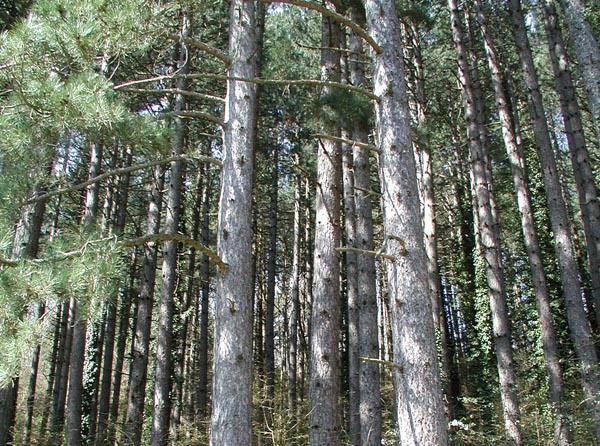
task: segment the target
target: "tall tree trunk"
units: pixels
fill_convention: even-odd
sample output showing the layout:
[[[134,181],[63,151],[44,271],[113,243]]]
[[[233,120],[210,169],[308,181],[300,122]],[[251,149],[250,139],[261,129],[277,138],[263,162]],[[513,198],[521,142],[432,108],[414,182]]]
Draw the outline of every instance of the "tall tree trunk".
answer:
[[[69,374],[69,382],[67,398],[66,430],[65,437],[68,446],[81,446],[83,441],[82,433],[83,411],[82,407],[83,395],[83,386],[85,355],[87,324],[87,313],[84,302],[75,298],[71,298],[71,305],[73,316],[71,321],[72,325],[72,343],[69,361],[70,365]],[[87,187],[85,210],[82,220],[82,232],[87,233],[92,232],[98,213],[99,191],[99,184],[95,183]],[[102,144],[94,143],[91,148],[91,156],[89,170],[89,178],[92,179],[100,174],[102,160]]]
[[[341,162],[340,143],[324,139],[318,142],[317,167],[317,179],[314,260],[313,295],[311,314],[310,345],[309,426],[309,442],[310,446],[327,445],[338,446],[341,429],[341,421],[339,401],[341,389],[339,341],[340,337],[340,274],[338,248],[340,244],[340,185]],[[322,21],[321,79],[325,81],[340,81],[340,55],[338,51],[340,34],[339,25],[330,18],[323,16]],[[331,124],[325,128],[325,132],[339,137],[339,128]],[[333,93],[329,87],[324,87],[322,95],[327,95]],[[328,8],[335,9],[336,5],[332,2],[327,2]]]
[[[404,77],[400,31],[395,5],[392,0],[366,0],[365,4],[368,30],[380,49],[372,51],[374,92],[379,100],[376,105],[377,141],[380,148],[380,178],[382,190],[385,253],[388,284],[388,296],[391,312],[394,362],[392,368],[396,393],[396,410],[399,442],[404,446],[447,445],[446,423],[437,358],[430,294],[428,289],[426,260],[414,157],[410,135],[410,115]]]
[[[491,184],[491,174],[489,164],[489,153],[485,141],[481,140],[481,127],[477,122],[476,98],[472,88],[471,71],[468,62],[456,0],[449,0],[453,37],[456,48],[459,67],[459,74],[463,91],[463,102],[467,119],[469,146],[472,170],[472,178],[479,223],[480,245],[486,264],[486,274],[489,290],[490,304],[498,370],[507,444],[519,446],[522,442],[519,424],[519,410],[517,398],[516,378],[513,362],[510,327],[506,302],[506,294],[500,252],[499,231]],[[487,49],[491,49],[490,42],[484,38]],[[480,21],[484,18],[480,15]]]
[[[136,322],[132,348],[133,354],[130,365],[128,395],[128,399],[125,418],[123,442],[126,446],[139,446],[141,443],[147,373],[149,354],[153,302],[155,283],[157,259],[157,247],[155,243],[144,245],[144,257],[142,269],[142,280],[137,307]],[[159,233],[163,190],[165,172],[163,166],[157,166],[154,170],[152,191],[149,199],[146,235],[150,236]]]
[[[294,212],[293,235],[292,270],[290,277],[290,286],[291,304],[288,333],[289,342],[288,375],[288,408],[292,417],[297,416],[298,398],[298,394],[297,390],[298,382],[298,331],[300,320],[300,278],[301,270],[300,265],[301,259],[302,223],[301,194],[301,177],[299,173],[296,173],[294,187]],[[295,164],[299,163],[299,156],[294,153],[293,158]],[[292,425],[297,424],[293,420]]]
[[[265,418],[267,425],[272,426],[272,419],[274,406],[275,390],[275,296],[277,253],[278,202],[279,174],[279,156],[277,143],[273,141],[270,191],[269,220],[267,251],[266,257],[267,267],[265,313],[265,323],[264,327],[265,339],[265,369],[266,387]]]
[[[117,299],[105,303],[106,310],[107,314],[104,341],[104,357],[102,369],[101,386],[101,390],[98,403],[98,416],[97,425],[96,446],[108,446],[108,424],[110,405],[110,393],[111,387],[114,357],[115,351],[114,352],[117,324]],[[130,177],[130,173],[126,173],[120,178],[116,208],[116,218],[114,228],[114,233],[120,237],[124,233],[126,220]],[[125,167],[129,167],[132,162],[132,151],[127,147],[124,151],[125,160],[124,161]]]
[[[345,253],[345,262],[347,313],[348,383],[349,395],[349,423],[350,445],[361,446],[360,403],[360,383],[359,378],[360,374],[359,331],[359,298],[358,291],[359,281],[357,265],[357,253],[353,250]],[[351,145],[343,144],[342,150],[344,209],[345,245],[352,249],[357,249],[356,228],[356,215],[353,149]]]
[[[556,86],[559,97],[570,155],[573,174],[575,179],[586,242],[596,321],[600,324],[600,274],[596,273],[600,270],[600,204],[589,155],[587,150],[581,114],[568,64],[568,59],[566,49],[558,23],[558,17],[552,1],[544,0],[542,7],[544,23]]]
[[[198,421],[203,421],[207,414],[208,396],[208,374],[209,366],[208,362],[209,336],[209,305],[210,283],[210,260],[206,254],[202,255],[201,269],[201,292],[198,352],[198,374],[197,397],[196,396]],[[212,177],[209,170],[206,168],[206,183],[203,191],[202,206],[202,217],[201,240],[204,246],[210,246],[210,199],[212,191]]]
[[[501,123],[504,142],[511,168],[521,220],[525,246],[529,261],[540,324],[542,341],[547,373],[549,378],[549,391],[554,420],[554,440],[556,445],[569,445],[572,440],[570,429],[562,404],[563,396],[563,384],[557,340],[552,320],[549,291],[541,257],[541,252],[534,221],[529,189],[526,178],[526,169],[524,157],[516,135],[516,127],[505,88],[505,81],[501,73],[497,59],[495,47],[488,29],[485,14],[480,0],[476,0],[476,4],[481,32],[482,32],[496,99],[496,103]]]
[[[375,446],[381,444],[382,430],[379,365],[367,359],[379,358],[379,343],[377,325],[378,309],[377,304],[375,258],[365,252],[374,250],[370,174],[369,151],[354,144],[352,153],[353,165],[353,196],[355,208],[355,229],[354,244],[358,251],[356,256],[357,288],[358,340],[358,367],[360,445],[365,446]],[[360,87],[366,85],[365,69],[361,61],[351,58],[348,66],[351,85]],[[369,129],[364,118],[360,117],[352,123],[352,140],[364,143],[368,142]],[[347,40],[350,53],[360,55],[364,53],[361,38],[351,31]],[[359,24],[364,21],[356,9],[350,9],[350,18]]]
[[[152,425],[150,441],[150,446],[166,446],[168,441],[171,409],[172,360],[174,296],[177,276],[177,264],[178,242],[174,240],[166,240],[163,247],[163,256],[160,299],[158,309],[158,324],[156,358],[156,363],[154,375],[154,402],[152,416]],[[165,228],[165,235],[176,235],[179,227],[180,211],[184,183],[185,161],[176,161],[171,164],[171,172],[167,196],[167,202]],[[181,93],[176,93],[175,100],[174,137],[172,155],[180,157],[183,153],[186,135],[186,125],[182,117],[177,116],[178,112],[184,111],[186,107],[186,96]],[[184,75],[189,72],[190,55],[186,44],[182,42],[178,62],[178,72]],[[182,18],[182,33],[183,39],[189,37],[191,30],[191,22],[188,13],[184,12]],[[177,91],[187,91],[187,81],[183,78],[177,81]]]
[[[519,0],[510,0],[511,13],[513,20],[513,30],[525,83],[527,88],[530,117],[546,190],[549,214],[566,306],[567,317],[571,335],[580,364],[586,406],[592,423],[595,439],[593,444],[600,445],[600,371],[592,334],[582,301],[582,292],[577,269],[577,264],[573,249],[569,220],[560,185],[536,72],[524,24]]]
[[[580,0],[558,0],[564,13],[581,75],[594,125],[597,142],[600,142],[600,50],[597,39],[588,20],[585,3]]]
[[[217,299],[215,309],[213,400],[210,445],[246,446],[252,443],[252,283],[252,188],[254,169],[254,154],[256,134],[257,98],[257,86],[238,78],[254,78],[257,73],[257,58],[256,9],[255,2],[250,0],[232,0],[230,6],[229,53],[232,60],[228,72],[227,91],[224,130],[224,151],[217,231],[218,255],[228,267],[227,271],[220,271],[217,277]]]
[[[24,209],[17,226],[13,243],[12,259],[19,260],[37,257],[41,232],[41,228],[46,206],[46,201],[42,200]],[[17,376],[0,389],[0,445],[11,445],[15,435],[14,431],[20,378]],[[33,398],[37,376],[37,361],[39,361],[39,345],[34,353],[30,379],[27,406],[28,415],[25,423],[30,425],[26,432],[25,438],[28,442],[28,434],[31,430],[30,413],[33,409]]]

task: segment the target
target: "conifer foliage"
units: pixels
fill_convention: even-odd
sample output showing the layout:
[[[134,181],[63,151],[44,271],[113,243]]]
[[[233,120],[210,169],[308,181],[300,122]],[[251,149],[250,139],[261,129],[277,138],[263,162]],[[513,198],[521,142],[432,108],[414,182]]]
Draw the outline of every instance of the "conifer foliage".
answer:
[[[599,4],[579,1],[330,0],[0,0],[0,445],[116,446],[213,445],[388,445],[600,445],[599,343],[598,196],[600,149],[596,68]]]

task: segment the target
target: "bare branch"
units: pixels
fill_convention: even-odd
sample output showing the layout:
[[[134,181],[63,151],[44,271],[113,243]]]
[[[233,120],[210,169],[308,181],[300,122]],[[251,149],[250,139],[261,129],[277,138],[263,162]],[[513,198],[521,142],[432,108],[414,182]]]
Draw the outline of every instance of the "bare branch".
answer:
[[[378,258],[378,257],[386,259],[393,262],[397,259],[395,257],[382,253],[378,251],[366,250],[350,247],[341,247],[336,249],[339,252],[349,252],[358,254],[369,255]]]
[[[175,35],[167,34],[165,37],[168,39],[179,42],[182,42],[190,46],[203,51],[207,53],[212,55],[221,61],[227,66],[230,66],[231,60],[229,56],[219,50],[201,42],[196,41],[196,40]]]
[[[188,118],[195,118],[204,119],[214,123],[222,127],[224,126],[224,122],[218,118],[210,114],[204,112],[198,111],[177,111],[172,114],[179,117]]]
[[[208,256],[219,268],[222,273],[226,273],[228,270],[228,265],[222,261],[216,253],[209,248],[205,246],[193,239],[180,234],[155,234],[123,241],[123,246],[131,247],[149,243],[165,241],[175,241],[180,242],[192,247]]]
[[[56,196],[84,189],[88,186],[102,181],[113,176],[120,175],[138,170],[141,170],[158,165],[178,161],[183,161],[196,160],[211,163],[220,167],[222,167],[222,163],[216,159],[204,156],[196,155],[192,157],[188,156],[177,156],[136,165],[123,168],[117,169],[104,173],[86,181],[70,187],[49,192],[43,193],[25,202],[26,205],[35,203],[40,201],[47,200]]]
[[[137,93],[158,94],[158,95],[166,93],[179,94],[186,96],[214,101],[223,102],[226,100],[221,97],[202,93],[194,92],[186,90],[166,88],[167,89],[151,89],[129,88],[123,88],[122,91]]]
[[[379,359],[378,358],[374,358],[360,357],[361,362],[373,363],[381,365],[392,368],[393,369],[399,370],[401,373],[404,370],[402,366],[393,362]]]
[[[333,11],[319,4],[313,2],[301,0],[259,0],[260,2],[267,3],[284,3],[306,8],[309,9],[314,10],[322,14],[335,20],[353,30],[356,34],[358,36],[362,38],[372,47],[376,54],[380,54],[382,51],[379,46],[364,29],[344,16]]]
[[[380,153],[380,149],[374,145],[353,140],[319,133],[318,133],[313,136],[320,139],[326,139],[339,142],[353,146],[354,146],[372,151],[378,154]]]

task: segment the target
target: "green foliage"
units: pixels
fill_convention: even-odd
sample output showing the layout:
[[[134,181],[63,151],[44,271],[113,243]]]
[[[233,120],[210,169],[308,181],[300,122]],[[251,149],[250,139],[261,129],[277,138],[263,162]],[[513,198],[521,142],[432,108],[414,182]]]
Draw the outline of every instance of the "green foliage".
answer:
[[[367,98],[353,92],[339,89],[333,89],[327,94],[321,95],[316,102],[314,114],[316,119],[320,122],[331,125],[344,126],[351,122],[358,122],[366,128],[370,125],[373,113],[371,104]]]

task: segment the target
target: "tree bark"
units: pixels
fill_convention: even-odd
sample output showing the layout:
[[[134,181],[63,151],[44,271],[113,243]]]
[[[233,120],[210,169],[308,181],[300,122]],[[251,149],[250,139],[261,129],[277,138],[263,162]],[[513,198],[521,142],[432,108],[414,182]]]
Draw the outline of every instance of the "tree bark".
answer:
[[[83,411],[82,407],[83,395],[83,385],[87,326],[87,312],[83,302],[75,298],[71,298],[71,307],[73,314],[72,321],[72,343],[69,361],[70,365],[69,374],[69,382],[67,398],[66,430],[65,437],[68,446],[81,446],[83,441],[82,433]],[[85,210],[82,220],[82,232],[87,233],[92,231],[98,214],[99,192],[99,184],[95,183],[87,187]],[[102,144],[94,143],[91,148],[91,155],[89,170],[89,178],[92,179],[100,174],[102,159]]]
[[[128,396],[124,427],[123,443],[127,446],[140,446],[142,437],[142,431],[149,350],[157,259],[157,246],[153,243],[144,246],[144,257],[142,269],[142,281],[137,308],[136,323],[132,349],[133,353],[130,366]],[[150,235],[159,233],[160,227],[160,219],[162,207],[162,194],[165,173],[163,166],[157,166],[154,171],[154,180],[149,202],[146,233]]]
[[[585,138],[581,113],[569,67],[566,49],[559,26],[557,14],[552,1],[545,0],[542,5],[542,9],[545,31],[555,80],[555,84],[559,97],[570,155],[573,174],[575,179],[585,236],[596,321],[600,323],[600,274],[596,273],[600,270],[600,204]]]
[[[516,127],[505,88],[505,81],[500,71],[495,49],[480,0],[476,0],[480,27],[482,32],[496,99],[496,103],[501,123],[504,142],[511,168],[516,194],[525,246],[529,261],[541,330],[541,334],[547,373],[549,378],[549,392],[553,412],[555,431],[555,445],[569,445],[572,441],[570,429],[563,407],[563,384],[557,340],[553,324],[550,303],[550,297],[534,220],[529,189],[526,178],[526,171],[525,160],[517,140]]]
[[[309,445],[314,446],[324,445],[333,446],[338,445],[341,426],[339,399],[341,390],[340,373],[341,360],[339,351],[340,329],[340,274],[338,248],[340,244],[340,186],[341,162],[340,143],[326,139],[318,141],[317,168],[317,187],[315,207],[316,212],[315,229],[313,294],[311,317],[310,342],[309,427]],[[322,20],[321,53],[321,79],[325,81],[340,81],[340,55],[338,51],[340,34],[339,25],[330,18],[323,16]],[[339,128],[331,124],[325,131],[329,134],[339,137]],[[321,95],[325,96],[332,93],[329,87],[325,87]],[[328,1],[327,6],[334,11],[336,4]]]
[[[597,142],[600,142],[600,49],[591,25],[586,16],[586,5],[580,0],[559,0],[562,9],[566,20],[584,86],[590,111],[592,116]]]
[[[471,74],[461,28],[458,7],[455,0],[449,0],[453,37],[456,48],[459,67],[459,74],[463,91],[463,102],[467,119],[470,155],[477,216],[479,221],[480,247],[486,263],[485,269],[489,292],[494,341],[498,370],[507,444],[519,446],[522,442],[519,424],[519,409],[517,397],[517,387],[513,361],[510,325],[506,303],[506,295],[500,251],[499,231],[493,196],[488,147],[481,139],[481,125],[477,123],[476,98],[472,88]],[[485,30],[485,23],[480,4],[476,2],[480,24]],[[493,49],[489,40],[483,37],[488,53]]]
[[[537,149],[542,169],[544,184],[546,190],[549,214],[564,295],[568,322],[571,335],[580,364],[585,401],[594,431],[594,445],[600,444],[600,371],[592,334],[582,301],[582,292],[579,280],[576,259],[574,254],[568,216],[560,185],[536,72],[520,9],[520,0],[510,0],[510,4],[513,21],[513,30],[525,83],[527,88],[529,111]]]
[[[252,283],[252,188],[254,169],[254,154],[256,133],[257,95],[256,85],[236,79],[256,77],[257,71],[257,38],[255,26],[256,8],[254,1],[246,0],[232,0],[230,6],[229,51],[232,61],[227,74],[233,78],[227,81],[227,91],[224,130],[224,150],[221,189],[217,227],[217,240],[218,254],[223,262],[228,265],[228,271],[220,271],[217,277],[217,301],[215,307],[213,402],[210,442],[212,446],[246,446],[252,443]]]
[[[437,357],[430,295],[427,283],[427,269],[415,165],[412,147],[409,110],[405,84],[401,42],[399,36],[400,29],[394,2],[390,0],[366,0],[365,4],[368,32],[381,48],[381,53],[374,53],[372,66],[374,91],[379,100],[376,104],[377,141],[380,148],[380,178],[382,191],[385,253],[395,259],[386,261],[393,339],[393,373],[396,395],[396,410],[399,442],[404,446],[429,445],[447,445],[446,425]]]

